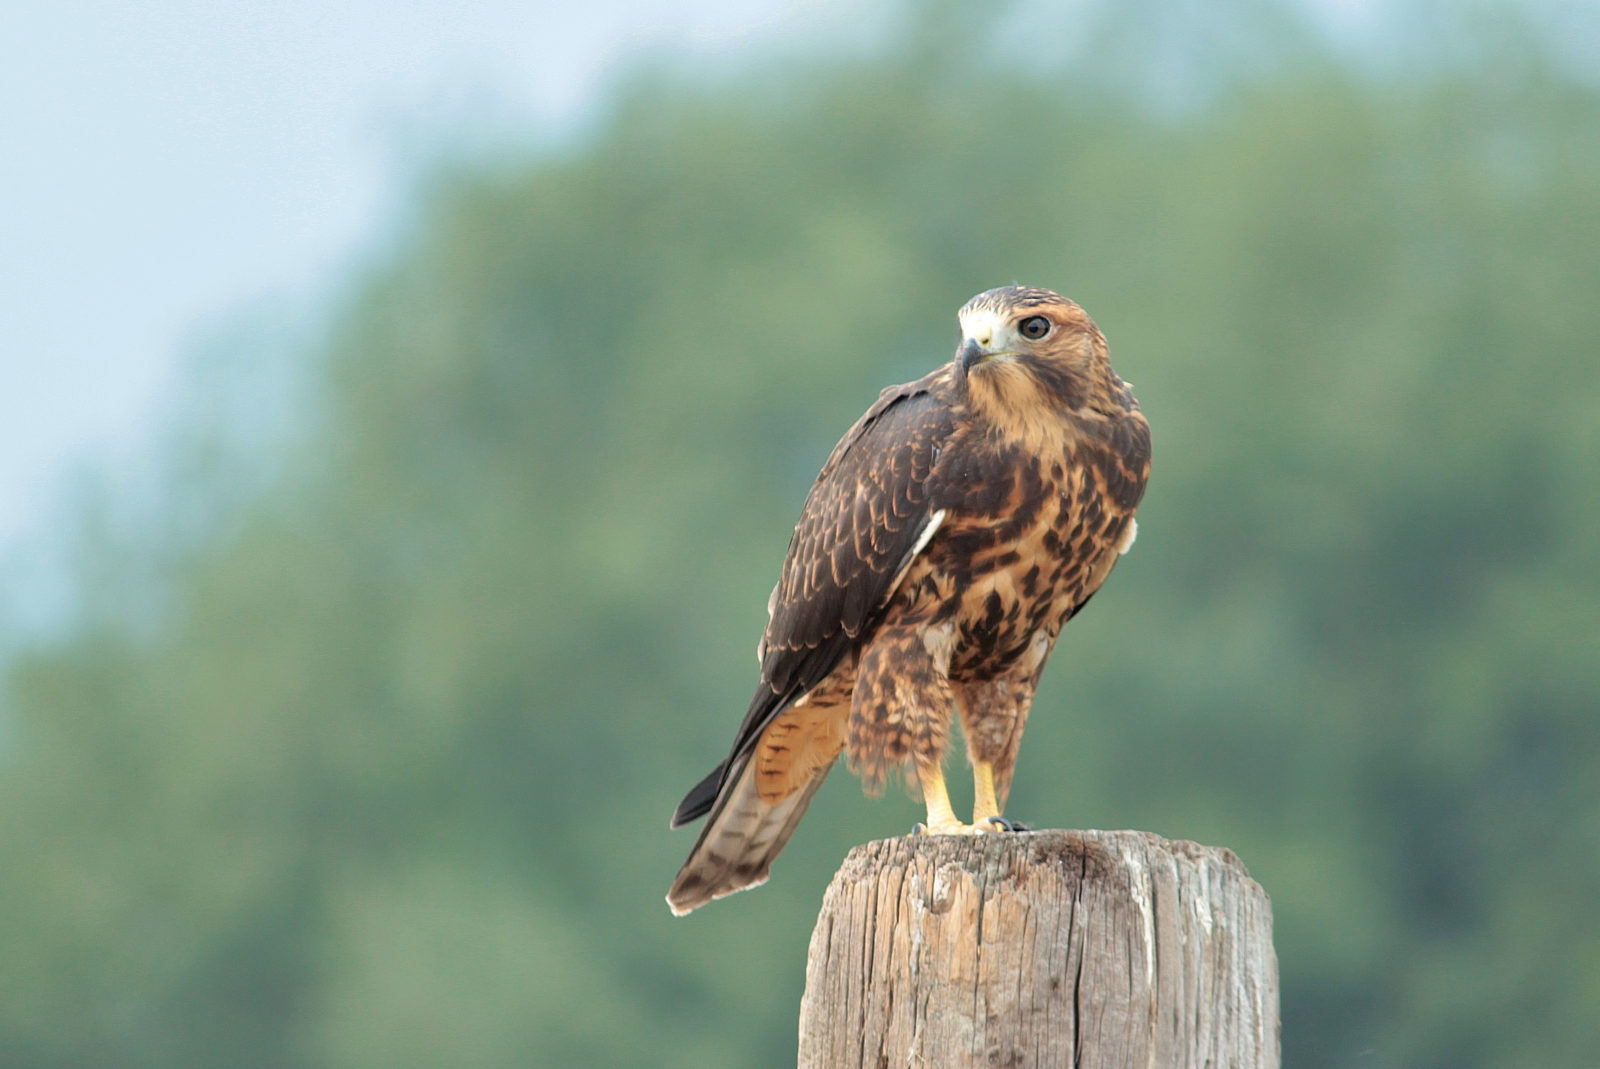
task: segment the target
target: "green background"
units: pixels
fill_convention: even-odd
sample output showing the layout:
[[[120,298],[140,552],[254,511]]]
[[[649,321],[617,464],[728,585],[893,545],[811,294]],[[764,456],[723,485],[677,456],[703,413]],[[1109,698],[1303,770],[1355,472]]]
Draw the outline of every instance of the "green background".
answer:
[[[917,377],[954,352],[956,308],[976,291],[1018,280],[1064,291],[1093,314],[1154,427],[1154,469],[1135,549],[1057,648],[1034,710],[1009,812],[1042,827],[1138,827],[1235,849],[1274,899],[1287,1066],[1589,1066],[1600,1041],[1600,550],[1600,98],[1591,75],[1506,9],[1408,4],[1385,55],[1340,50],[1273,5],[1110,5],[1070,48],[1010,10],[939,4],[905,11],[874,50],[760,60],[713,81],[657,63],[618,84],[603,122],[577,142],[439,161],[419,184],[409,221],[330,296],[333,324],[286,361],[260,340],[284,324],[248,324],[192,361],[193,414],[172,436],[157,497],[129,520],[90,500],[72,533],[76,608],[59,635],[8,640],[0,761],[0,1064],[16,1067],[778,1065],[791,1059],[806,943],[825,882],[852,843],[905,832],[920,810],[900,792],[869,802],[843,774],[828,785],[765,887],[674,920],[661,898],[693,835],[665,830],[673,804],[723,753],[755,681],[754,647],[794,515],[827,449],[885,384]],[[272,403],[282,433],[257,434],[242,414]]]

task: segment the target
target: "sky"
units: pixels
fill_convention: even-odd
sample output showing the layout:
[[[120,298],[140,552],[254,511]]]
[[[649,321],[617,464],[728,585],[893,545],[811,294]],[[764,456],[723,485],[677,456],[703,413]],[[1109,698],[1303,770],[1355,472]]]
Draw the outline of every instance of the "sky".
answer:
[[[409,152],[420,141],[445,139],[457,120],[500,122],[528,138],[559,139],[582,127],[612,75],[641,54],[667,52],[711,65],[757,46],[858,34],[845,2],[785,4],[771,0],[586,0],[581,4],[528,0],[272,0],[9,0],[0,6],[0,557],[24,543],[50,539],[84,471],[131,478],[174,409],[186,358],[257,304],[311,310],[403,207]]]

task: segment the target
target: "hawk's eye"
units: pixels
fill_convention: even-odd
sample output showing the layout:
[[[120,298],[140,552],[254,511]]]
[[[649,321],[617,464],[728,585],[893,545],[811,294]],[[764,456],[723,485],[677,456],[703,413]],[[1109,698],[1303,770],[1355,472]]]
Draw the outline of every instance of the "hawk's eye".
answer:
[[[1024,337],[1031,340],[1039,340],[1046,336],[1052,327],[1050,321],[1047,317],[1040,315],[1035,315],[1022,320],[1018,327],[1019,333]]]

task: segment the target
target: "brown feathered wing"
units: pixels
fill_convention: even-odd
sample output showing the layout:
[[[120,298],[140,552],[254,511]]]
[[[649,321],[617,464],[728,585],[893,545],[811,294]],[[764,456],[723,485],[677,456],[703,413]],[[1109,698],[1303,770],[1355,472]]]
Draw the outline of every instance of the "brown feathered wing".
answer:
[[[715,898],[762,883],[833,763],[824,764],[798,790],[774,804],[760,798],[748,760],[762,735],[777,717],[821,683],[875,624],[895,584],[938,520],[929,500],[928,480],[955,425],[944,391],[948,368],[916,382],[887,389],[835,447],[808,495],[770,605],[770,620],[760,647],[761,680],[727,759],[685,795],[670,823],[674,828],[711,813],[667,898],[674,911],[682,914]]]

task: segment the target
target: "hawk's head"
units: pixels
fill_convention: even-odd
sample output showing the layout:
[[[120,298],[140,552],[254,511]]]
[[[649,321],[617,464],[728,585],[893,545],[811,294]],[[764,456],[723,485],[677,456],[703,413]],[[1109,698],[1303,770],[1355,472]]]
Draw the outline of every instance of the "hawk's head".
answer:
[[[961,375],[968,380],[970,389],[1007,404],[1043,403],[1071,409],[1085,405],[1110,372],[1104,337],[1080,306],[1052,291],[1019,285],[993,289],[973,297],[958,313],[963,339],[955,358]]]

